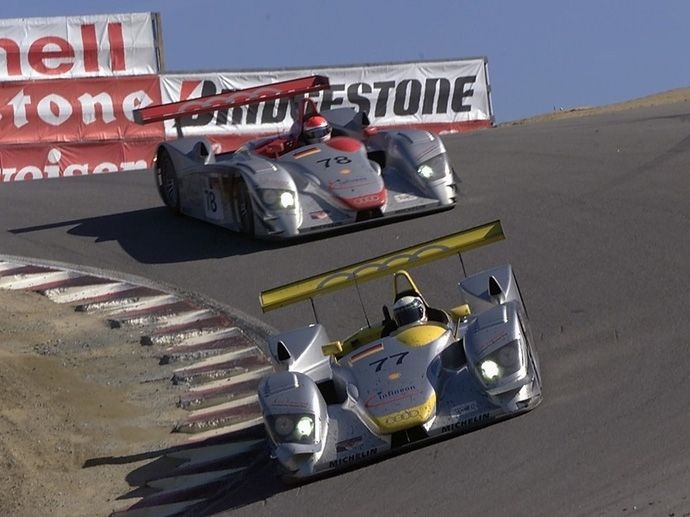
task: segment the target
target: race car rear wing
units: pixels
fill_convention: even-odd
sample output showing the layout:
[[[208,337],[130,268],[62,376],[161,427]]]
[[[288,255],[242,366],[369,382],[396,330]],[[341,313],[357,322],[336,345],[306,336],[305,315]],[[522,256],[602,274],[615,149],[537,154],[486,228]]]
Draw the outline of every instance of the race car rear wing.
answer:
[[[227,92],[186,100],[170,103],[144,107],[133,112],[135,122],[141,125],[171,119],[177,119],[207,112],[236,107],[324,90],[330,88],[328,77],[315,75],[296,79],[256,86],[240,90]]]
[[[492,222],[432,240],[368,260],[261,292],[260,302],[263,313],[297,302],[310,299],[317,295],[331,292],[393,273],[403,268],[409,268],[421,265],[501,240],[505,238],[500,220]]]

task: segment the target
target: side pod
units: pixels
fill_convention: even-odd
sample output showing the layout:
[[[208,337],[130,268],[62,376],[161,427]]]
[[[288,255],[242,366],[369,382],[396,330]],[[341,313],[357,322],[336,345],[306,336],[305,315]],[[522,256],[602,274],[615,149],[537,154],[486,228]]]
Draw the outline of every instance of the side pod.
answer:
[[[485,311],[496,305],[511,301],[516,301],[522,305],[521,298],[511,265],[504,265],[475,274],[461,281],[458,286],[464,303],[467,303],[475,314]]]
[[[314,382],[331,379],[330,358],[323,353],[322,347],[331,341],[328,336],[324,327],[320,324],[314,324],[268,337],[268,348],[271,355],[280,368],[293,372],[300,372],[309,376]]]

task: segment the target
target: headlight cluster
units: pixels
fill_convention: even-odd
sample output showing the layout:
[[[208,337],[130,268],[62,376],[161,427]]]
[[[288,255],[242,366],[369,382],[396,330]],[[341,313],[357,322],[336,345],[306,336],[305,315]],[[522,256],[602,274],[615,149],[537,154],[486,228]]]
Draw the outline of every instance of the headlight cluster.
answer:
[[[449,174],[451,170],[446,154],[442,153],[427,161],[419,165],[417,169],[418,174],[423,178],[430,181],[440,179]]]
[[[522,369],[524,362],[522,355],[522,350],[518,340],[514,340],[481,359],[477,364],[477,369],[483,381],[487,386],[495,384],[512,375],[517,373]]]
[[[264,204],[270,208],[275,209],[287,209],[294,208],[296,203],[295,193],[291,191],[276,189],[262,189],[260,192],[261,199]]]
[[[316,429],[314,415],[310,414],[282,414],[280,415],[272,415],[268,418],[272,433],[278,443],[283,443],[287,442],[298,443],[315,443]]]

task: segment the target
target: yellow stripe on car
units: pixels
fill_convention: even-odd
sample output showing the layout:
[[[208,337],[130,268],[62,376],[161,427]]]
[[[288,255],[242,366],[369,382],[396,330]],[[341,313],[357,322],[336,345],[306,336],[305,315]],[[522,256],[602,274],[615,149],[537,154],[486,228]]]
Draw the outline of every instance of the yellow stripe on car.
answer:
[[[395,338],[406,345],[412,347],[422,347],[431,343],[437,339],[447,331],[445,327],[433,324],[424,324],[415,326],[401,330],[399,333],[394,333]]]

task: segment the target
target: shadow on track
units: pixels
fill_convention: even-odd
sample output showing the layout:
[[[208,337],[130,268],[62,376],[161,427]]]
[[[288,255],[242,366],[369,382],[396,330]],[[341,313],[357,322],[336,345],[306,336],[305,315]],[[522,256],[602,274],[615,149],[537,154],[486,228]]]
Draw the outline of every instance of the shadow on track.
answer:
[[[281,243],[252,240],[220,227],[215,226],[190,218],[173,216],[165,206],[96,217],[87,219],[70,220],[43,225],[9,230],[12,234],[20,234],[66,227],[72,227],[66,232],[71,235],[95,238],[95,244],[114,240],[131,256],[141,263],[154,264],[175,263],[248,254],[269,249],[280,247]]]

